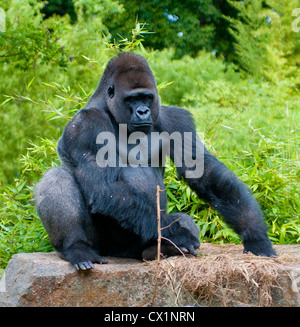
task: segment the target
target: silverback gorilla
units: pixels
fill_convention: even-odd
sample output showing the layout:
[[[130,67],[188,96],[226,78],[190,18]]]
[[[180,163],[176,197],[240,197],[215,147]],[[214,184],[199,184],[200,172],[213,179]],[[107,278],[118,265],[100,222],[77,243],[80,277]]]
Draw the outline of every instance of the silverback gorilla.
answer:
[[[62,165],[46,172],[35,191],[37,210],[56,250],[79,270],[93,269],[93,263],[107,263],[101,255],[110,256],[151,259],[155,259],[157,238],[156,195],[157,184],[164,190],[164,158],[167,153],[175,164],[179,176],[185,178],[189,186],[203,199],[207,201],[218,210],[225,220],[242,238],[245,252],[250,251],[255,255],[270,256],[276,254],[267,235],[267,229],[262,212],[249,190],[236,176],[204,148],[196,133],[192,117],[188,111],[180,108],[160,105],[155,79],[146,60],[137,54],[123,53],[112,59],[109,63],[96,90],[85,107],[79,111],[66,127],[57,147]],[[163,210],[161,216],[162,236],[172,241],[182,252],[196,255],[195,249],[199,247],[199,229],[189,215],[181,213],[165,213],[167,201],[165,192],[161,192],[161,206]],[[129,151],[138,160],[142,155],[133,147],[145,142],[145,138],[150,144],[142,164],[129,164]],[[152,139],[151,135],[162,135],[178,136],[170,137],[169,152],[163,150],[162,142],[153,150],[151,146]],[[163,239],[162,250],[163,255],[175,255],[180,252],[169,242]],[[194,174],[190,163],[200,159],[204,170],[199,174]],[[136,134],[142,137],[134,143],[130,137]],[[190,155],[190,162],[185,161],[182,153]],[[159,157],[158,164],[152,165],[154,156]],[[105,153],[102,162],[97,155]],[[107,142],[113,135],[116,142]],[[197,151],[203,155],[197,160]],[[190,142],[184,141],[191,134]],[[183,151],[176,151],[179,147]]]

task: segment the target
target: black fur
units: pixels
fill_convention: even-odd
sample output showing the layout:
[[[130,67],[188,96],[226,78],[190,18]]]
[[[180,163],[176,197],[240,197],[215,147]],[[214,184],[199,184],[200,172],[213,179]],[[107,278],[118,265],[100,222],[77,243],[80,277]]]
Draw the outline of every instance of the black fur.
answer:
[[[86,107],[80,110],[67,126],[58,144],[58,152],[63,166],[47,171],[42,180],[36,187],[36,200],[38,212],[55,248],[78,269],[89,269],[93,267],[92,262],[107,262],[99,255],[153,259],[156,253],[157,228],[156,209],[156,186],[164,187],[162,167],[99,167],[96,161],[96,155],[101,146],[96,144],[97,135],[101,132],[112,132],[119,139],[119,124],[128,124],[128,135],[135,131],[141,131],[150,136],[150,132],[179,132],[183,136],[183,132],[192,132],[194,139],[197,138],[193,120],[188,111],[175,107],[160,106],[154,77],[145,59],[139,56],[127,53],[118,56],[110,61],[96,90]],[[257,255],[271,256],[276,254],[267,235],[267,230],[261,210],[247,187],[228,169],[205,149],[204,154],[204,174],[198,178],[186,178],[187,182],[200,197],[210,202],[220,213],[228,224],[242,237],[245,249]],[[195,248],[199,247],[199,230],[189,215],[180,213],[168,215],[162,210],[162,227],[170,226],[162,230],[162,236],[171,240],[183,251],[195,254]],[[163,240],[162,250],[167,256],[179,253],[169,242]],[[189,168],[184,165],[178,168],[179,175],[184,177]],[[161,192],[161,208],[166,210],[166,193]],[[193,155],[197,150],[197,144],[193,142]],[[174,162],[174,147],[169,155]]]

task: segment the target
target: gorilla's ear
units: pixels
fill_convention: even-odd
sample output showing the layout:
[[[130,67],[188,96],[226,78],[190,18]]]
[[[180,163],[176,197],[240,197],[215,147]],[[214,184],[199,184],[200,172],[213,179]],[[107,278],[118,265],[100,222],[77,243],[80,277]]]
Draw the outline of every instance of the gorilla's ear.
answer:
[[[107,91],[110,98],[113,98],[114,96],[114,86],[110,86]]]

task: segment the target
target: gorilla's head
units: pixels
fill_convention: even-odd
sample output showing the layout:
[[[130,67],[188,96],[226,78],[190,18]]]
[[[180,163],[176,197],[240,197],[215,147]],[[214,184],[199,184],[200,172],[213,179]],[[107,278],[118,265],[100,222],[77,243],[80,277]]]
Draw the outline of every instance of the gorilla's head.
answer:
[[[159,99],[155,79],[149,66],[145,59],[138,55],[130,53],[123,53],[112,59],[108,64],[97,89],[95,93],[92,97],[89,103],[96,106],[99,104],[111,113],[117,124],[128,124],[128,132],[141,131],[146,133],[150,132],[153,124],[156,120],[159,112]]]

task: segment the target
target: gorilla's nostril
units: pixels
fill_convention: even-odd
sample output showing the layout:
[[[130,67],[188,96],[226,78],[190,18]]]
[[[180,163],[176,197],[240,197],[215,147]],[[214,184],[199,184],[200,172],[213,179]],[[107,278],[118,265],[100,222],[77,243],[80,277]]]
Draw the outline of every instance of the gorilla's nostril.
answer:
[[[149,109],[148,108],[144,108],[142,109],[138,109],[137,112],[139,115],[146,115],[149,111]]]
[[[140,106],[142,107],[138,107],[136,111],[137,116],[144,119],[148,117],[149,115],[150,117],[150,112],[149,108],[145,106]]]

